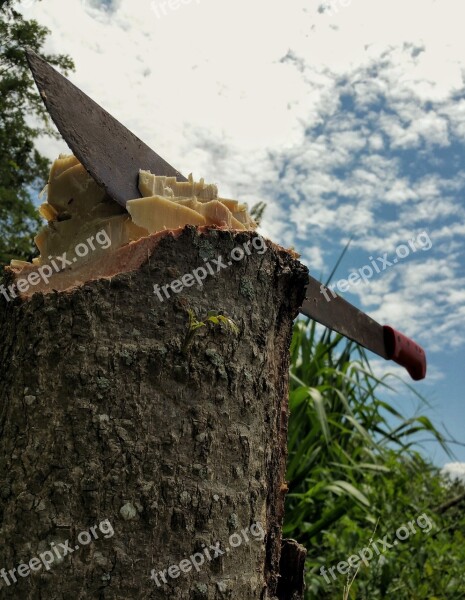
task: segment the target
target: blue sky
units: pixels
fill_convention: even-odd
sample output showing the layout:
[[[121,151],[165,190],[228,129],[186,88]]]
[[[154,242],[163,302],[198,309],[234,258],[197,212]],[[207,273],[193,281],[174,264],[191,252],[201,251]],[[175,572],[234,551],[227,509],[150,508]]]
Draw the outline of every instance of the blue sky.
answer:
[[[425,347],[429,360],[428,379],[413,386],[433,404],[426,412],[437,425],[444,424],[452,436],[465,443],[464,364],[465,334],[465,78],[465,37],[462,30],[465,8],[462,0],[395,0],[380,3],[372,0],[290,1],[240,0],[109,0],[100,4],[95,0],[46,0],[39,3],[26,0],[23,11],[53,30],[46,50],[71,54],[77,65],[71,79],[180,170],[219,184],[220,194],[252,203],[267,202],[263,233],[278,243],[296,248],[314,276],[326,278],[350,236],[353,240],[334,278],[344,279],[385,255],[394,258],[398,247],[428,236],[431,248],[419,248],[384,270],[350,288],[345,297],[378,320],[403,331]],[[391,401],[413,413],[418,405],[401,386]],[[436,444],[426,444],[427,451],[439,466],[451,461]],[[52,158],[66,149],[65,145],[44,139],[40,148]],[[402,370],[374,357],[373,366],[380,375],[389,370],[403,376]],[[458,463],[465,463],[465,447],[454,445]]]

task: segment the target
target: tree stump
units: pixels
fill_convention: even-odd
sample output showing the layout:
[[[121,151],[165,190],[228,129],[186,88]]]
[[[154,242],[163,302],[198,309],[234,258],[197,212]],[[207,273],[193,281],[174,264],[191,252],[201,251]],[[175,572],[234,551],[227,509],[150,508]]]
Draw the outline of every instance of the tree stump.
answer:
[[[135,243],[145,257],[138,268],[61,292],[39,293],[1,305],[0,390],[0,541],[1,597],[27,600],[90,599],[262,600],[277,598],[285,485],[289,351],[293,323],[304,296],[308,270],[288,252],[270,242],[261,254],[250,245],[258,234],[187,226],[181,233],[161,235],[155,245],[148,237]],[[153,291],[221,256],[232,264],[197,285],[162,300]],[[239,332],[209,323],[189,335],[189,310],[202,322],[211,310],[232,318]],[[252,252],[241,260],[229,260],[232,251],[248,242]]]

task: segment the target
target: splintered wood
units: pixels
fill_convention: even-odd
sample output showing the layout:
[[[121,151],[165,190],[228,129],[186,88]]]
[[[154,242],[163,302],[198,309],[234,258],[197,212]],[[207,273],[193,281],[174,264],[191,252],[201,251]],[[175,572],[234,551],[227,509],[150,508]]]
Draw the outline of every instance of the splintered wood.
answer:
[[[39,209],[40,213],[48,222],[34,239],[41,254],[30,262],[12,261],[8,273],[11,290],[10,297],[30,297],[35,292],[62,291],[100,277],[108,277],[138,267],[141,261],[160,239],[169,232],[176,236],[186,225],[201,227],[214,227],[236,231],[254,230],[256,226],[245,205],[233,200],[220,198],[215,185],[205,183],[202,178],[198,183],[190,176],[188,182],[179,182],[173,177],[157,176],[141,169],[139,176],[139,190],[142,197],[127,201],[127,211],[106,194],[74,156],[61,155],[53,164],[46,190],[47,200]]]

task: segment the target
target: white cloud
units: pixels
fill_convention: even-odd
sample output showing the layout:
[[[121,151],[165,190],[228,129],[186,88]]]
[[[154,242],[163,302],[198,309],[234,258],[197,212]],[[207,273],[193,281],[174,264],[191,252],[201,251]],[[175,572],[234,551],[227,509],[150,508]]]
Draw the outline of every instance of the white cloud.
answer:
[[[393,389],[383,389],[383,393],[390,397],[390,402],[399,410],[400,414],[425,414],[425,404],[420,401],[415,396],[408,397],[404,384],[411,385],[412,381],[406,370],[402,367],[391,361],[370,357],[370,365],[375,376],[380,379],[385,377],[385,383]],[[427,365],[427,377],[425,380],[425,384],[429,389],[433,388],[436,384],[444,379],[444,375],[435,363]],[[407,398],[410,403],[408,406],[409,411],[405,410],[405,402]]]
[[[448,475],[453,479],[457,479],[455,478],[462,480],[465,484],[465,463],[457,462],[452,463],[446,463],[441,471],[445,474]]]
[[[376,318],[389,321],[428,342],[435,350],[446,340],[451,349],[463,345],[465,330],[464,273],[459,254],[464,252],[465,218],[465,172],[459,156],[457,165],[445,175],[441,170],[444,160],[440,152],[454,142],[465,143],[465,45],[463,0],[396,0],[381,3],[370,0],[353,0],[347,8],[333,1],[332,17],[304,0],[290,0],[286,4],[243,0],[192,0],[162,14],[150,0],[121,0],[108,11],[96,10],[97,1],[45,0],[28,8],[28,13],[53,30],[46,50],[70,54],[77,62],[71,79],[180,170],[215,181],[223,194],[249,202],[268,202],[262,231],[287,248],[295,243],[313,272],[330,271],[331,248],[338,248],[353,234],[352,248],[369,253],[390,252],[426,228],[434,242],[431,253],[421,253],[383,273],[355,292]],[[49,140],[40,146],[52,157],[64,148]]]

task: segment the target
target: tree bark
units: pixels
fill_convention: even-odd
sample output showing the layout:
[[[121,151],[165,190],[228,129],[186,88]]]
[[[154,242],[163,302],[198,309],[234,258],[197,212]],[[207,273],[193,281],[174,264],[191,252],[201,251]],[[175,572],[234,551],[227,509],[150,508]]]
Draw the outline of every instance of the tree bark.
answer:
[[[305,561],[307,553],[306,549],[295,541],[286,539],[282,541],[280,564],[280,577],[278,583],[277,593],[279,600],[303,600],[305,587],[304,576]]]
[[[268,242],[266,253],[255,251],[203,282],[161,302],[153,290],[154,283],[162,286],[220,256],[227,259],[233,249],[256,238],[256,234],[185,228],[181,234],[163,236],[137,269],[62,292],[35,295],[30,299],[4,303],[0,310],[2,338],[0,353],[0,543],[1,597],[40,600],[99,598],[103,599],[252,600],[277,598],[285,485],[289,349],[293,322],[303,299],[308,271],[286,251]],[[232,318],[239,328],[238,334],[213,324],[200,328],[186,348],[189,309],[202,321],[211,309]],[[47,551],[56,553],[57,559],[47,569],[29,561]],[[204,563],[195,569],[193,555],[204,556]],[[28,575],[22,564],[36,567]],[[260,526],[266,535],[261,542]]]

